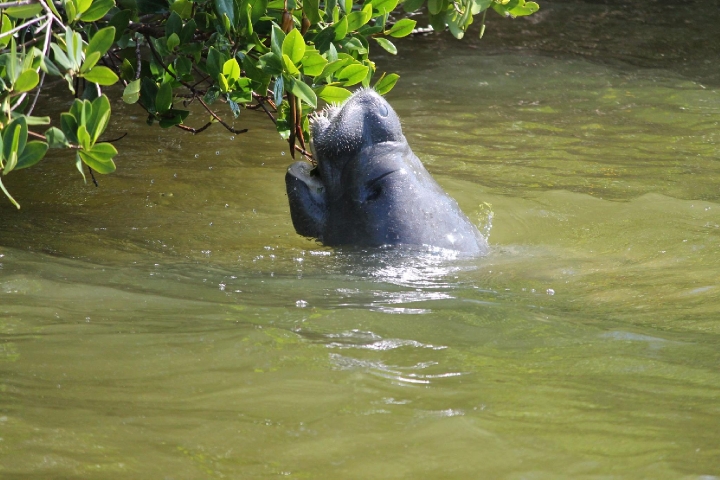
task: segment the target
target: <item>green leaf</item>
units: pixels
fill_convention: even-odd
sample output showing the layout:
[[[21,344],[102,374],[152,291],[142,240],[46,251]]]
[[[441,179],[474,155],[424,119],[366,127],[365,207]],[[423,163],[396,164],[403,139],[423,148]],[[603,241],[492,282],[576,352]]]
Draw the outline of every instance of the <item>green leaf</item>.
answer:
[[[132,104],[136,103],[139,100],[141,84],[141,80],[138,79],[131,82],[125,87],[122,98],[125,103]]]
[[[314,76],[320,75],[327,64],[329,60],[326,59],[316,51],[310,51],[305,54],[301,61],[302,68],[305,75]]]
[[[314,90],[317,96],[328,103],[334,104],[338,104],[342,103],[353,94],[350,91],[344,88],[332,86],[322,86]]]
[[[42,70],[46,73],[50,75],[57,76],[62,76],[62,74],[54,62],[52,62],[48,56],[43,56],[40,65]]]
[[[208,72],[213,79],[217,79],[219,74],[222,72],[222,66],[224,62],[223,56],[218,50],[211,46],[208,52],[206,64],[206,68]]]
[[[171,108],[172,104],[173,92],[172,87],[170,83],[164,83],[160,85],[157,95],[156,94],[155,106],[158,113],[163,113],[167,111]]]
[[[332,27],[335,33],[334,41],[335,40],[337,41],[343,39],[347,35],[348,29],[348,17],[344,17]]]
[[[372,17],[372,9],[373,5],[371,3],[367,3],[364,8],[360,11],[356,11],[351,13],[347,16],[347,31],[354,31],[367,23]],[[339,40],[337,36],[335,40]]]
[[[182,19],[188,19],[192,16],[192,12],[194,3],[189,0],[176,0],[170,7],[171,11],[178,13]]]
[[[28,91],[33,89],[39,82],[39,77],[38,73],[34,70],[24,70],[18,77],[13,86],[13,90],[19,93]]]
[[[343,68],[337,75],[338,79],[343,81],[344,86],[351,86],[361,82],[365,78],[367,74],[369,69],[367,66],[359,64],[353,64]]]
[[[273,90],[273,97],[277,106],[282,103],[284,94],[284,81],[282,75],[276,79]]]
[[[228,82],[226,78],[223,74],[219,74],[217,79],[220,89],[223,93],[225,93],[229,91],[229,86]]]
[[[34,165],[40,161],[43,158],[49,147],[46,142],[38,141],[32,141],[27,143],[21,155],[19,156],[15,170],[26,168]]]
[[[251,21],[254,26],[259,20],[262,17],[266,14],[268,1],[266,0],[249,0],[252,9],[251,12]]]
[[[79,18],[84,22],[94,22],[104,17],[115,5],[114,0],[93,0],[92,6],[85,12]]]
[[[27,137],[27,128],[25,125],[24,138],[23,137],[22,125],[18,123],[14,125],[11,123],[4,133],[3,137],[3,147],[6,163],[3,172],[5,176],[12,171],[17,164],[18,157],[23,151]]]
[[[275,53],[271,52],[263,55],[259,58],[258,65],[262,71],[266,74],[271,75],[280,75],[283,70],[283,62],[281,57],[278,57]]]
[[[180,46],[180,40],[179,36],[175,33],[172,33],[167,39],[167,44],[166,44],[168,51],[172,52],[179,44]]]
[[[388,52],[393,55],[397,55],[397,49],[395,45],[390,41],[384,38],[380,37],[374,37],[374,38],[380,46]]]
[[[82,75],[85,79],[103,86],[107,86],[115,84],[119,79],[117,75],[111,70],[107,67],[101,66],[95,66],[94,68],[87,72]]]
[[[397,6],[399,0],[373,0],[372,4],[372,8],[376,10],[382,15],[388,14],[394,10]]]
[[[132,17],[132,11],[126,9],[113,14],[108,23],[108,25],[115,28],[115,36],[113,40],[115,43],[122,37],[126,30]]]
[[[88,10],[92,3],[92,0],[75,0],[75,5],[77,9],[77,13],[81,14]]]
[[[102,18],[115,6],[115,2],[112,0],[93,0],[92,6],[80,16],[80,20],[84,22],[96,22]]]
[[[69,146],[69,143],[64,133],[59,128],[55,127],[51,127],[45,132],[45,136],[50,148],[64,148]]]
[[[50,124],[51,120],[49,116],[41,117],[34,116],[24,115],[26,122],[28,126],[41,125],[46,125]],[[12,112],[14,118],[16,118],[15,113],[17,112]]]
[[[445,0],[428,0],[428,10],[431,15],[436,15],[438,14],[445,9]]]
[[[222,71],[223,75],[228,78],[231,82],[235,82],[240,78],[241,70],[239,64],[235,58],[231,58],[224,63]]]
[[[19,204],[9,193],[0,178],[0,188],[4,193],[9,200],[18,208],[16,209],[21,209]]]
[[[94,67],[102,56],[99,52],[93,52],[86,56],[85,60],[80,69],[80,73],[85,73]]]
[[[283,31],[275,24],[272,25],[271,40],[271,51],[275,54],[280,58],[282,58],[283,51],[282,47],[285,39],[285,35]]]
[[[292,29],[287,35],[283,41],[282,46],[282,53],[288,56],[292,63],[297,65],[303,57],[306,49],[306,45],[302,35],[297,29]]]
[[[173,34],[179,35],[181,32],[183,24],[182,20],[180,16],[176,11],[172,11],[169,16],[166,22],[165,27],[165,36],[168,37]]]
[[[92,101],[92,113],[88,121],[88,130],[91,136],[93,143],[97,141],[99,137],[105,130],[109,121],[111,110],[110,103],[107,96],[104,94]]]
[[[89,133],[84,125],[80,125],[77,131],[77,135],[79,142],[80,146],[82,146],[84,150],[89,150],[93,143]]]
[[[66,54],[61,48],[60,46],[54,43],[51,43],[50,46],[54,54],[55,62],[59,64],[63,69],[65,71],[72,69],[73,65]]]
[[[181,44],[187,44],[192,42],[197,26],[195,20],[191,19],[184,25],[179,36]]]
[[[321,19],[319,8],[319,0],[303,0],[303,12],[313,26],[321,21]]]
[[[296,76],[300,73],[298,69],[287,55],[283,54],[283,58],[284,72],[292,76]]]
[[[429,15],[429,22],[432,27],[435,31],[439,32],[444,30],[446,26],[446,22],[447,10],[442,10],[439,14],[435,15]]]
[[[290,91],[297,97],[312,107],[317,109],[317,97],[314,91],[305,83],[300,80],[295,79],[291,77],[290,87]]]
[[[491,6],[494,0],[471,0],[471,14],[476,15],[482,12]]]
[[[344,67],[353,62],[352,56],[348,58],[342,58],[332,62],[330,62],[324,67],[323,71],[319,76],[320,78],[324,78],[329,76],[340,70]]]
[[[327,58],[328,62],[333,62],[337,60],[338,60],[338,54],[334,44],[330,43],[327,53]]]
[[[215,9],[219,17],[222,17],[223,14],[227,15],[229,20],[232,25],[235,25],[235,13],[233,0],[214,0]]]
[[[3,150],[2,152],[5,159],[10,159],[13,152],[17,155],[23,151],[27,140],[28,132],[26,120],[24,116],[20,116],[8,124],[3,131]]]
[[[105,174],[114,172],[116,167],[112,159],[118,153],[114,146],[108,143],[101,143],[94,146],[89,150],[79,150],[78,153],[83,162],[98,173]]]
[[[61,120],[60,120],[62,131],[67,139],[69,141],[74,144],[79,144],[76,133],[78,126],[76,118],[70,113],[64,112],[66,113],[61,113]]]
[[[412,33],[415,28],[417,21],[405,18],[400,20],[393,25],[387,33],[391,36],[397,38],[401,38],[406,36]]]
[[[425,0],[405,0],[402,5],[405,12],[411,13],[419,9],[423,4]]]
[[[83,54],[83,42],[80,34],[74,31],[70,27],[66,27],[66,32],[65,36],[67,52],[67,55],[71,63],[73,70],[78,71],[82,62]]]
[[[83,165],[79,152],[79,150],[76,154],[76,160],[75,164],[77,169],[82,176],[83,178],[84,183],[88,183],[87,182],[83,169]]]
[[[37,3],[33,4],[23,5],[12,7],[5,9],[4,13],[11,17],[19,19],[26,19],[34,17],[40,13],[43,9],[42,4]]]
[[[399,75],[393,73],[388,75],[383,75],[373,87],[374,90],[381,95],[388,93],[395,85],[399,79]]]
[[[77,10],[74,2],[70,0],[62,0],[62,4],[65,8],[67,20],[73,22],[76,20]]]
[[[0,35],[4,34],[8,32],[14,28],[14,23],[8,16],[4,14],[0,14]],[[5,36],[0,38],[0,47],[5,47],[10,41],[10,40],[14,36],[10,35]]]
[[[539,10],[539,5],[534,2],[526,2],[523,0],[519,0],[518,5],[512,8],[508,9],[509,13],[515,16],[525,16],[533,14]]]

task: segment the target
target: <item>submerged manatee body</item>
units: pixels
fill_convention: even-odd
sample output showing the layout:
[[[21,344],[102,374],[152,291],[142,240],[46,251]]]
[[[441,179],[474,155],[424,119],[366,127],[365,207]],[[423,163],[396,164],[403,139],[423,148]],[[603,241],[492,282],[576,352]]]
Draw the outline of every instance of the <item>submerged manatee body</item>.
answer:
[[[293,224],[299,234],[317,239],[329,246],[352,245],[361,246],[410,245],[439,247],[472,254],[485,254],[488,248],[486,240],[462,212],[455,201],[441,189],[411,150],[402,132],[399,118],[387,102],[373,90],[365,89],[357,92],[340,107],[331,107],[314,119],[311,128],[317,168],[305,162],[296,162],[290,166],[286,175],[286,184]]]

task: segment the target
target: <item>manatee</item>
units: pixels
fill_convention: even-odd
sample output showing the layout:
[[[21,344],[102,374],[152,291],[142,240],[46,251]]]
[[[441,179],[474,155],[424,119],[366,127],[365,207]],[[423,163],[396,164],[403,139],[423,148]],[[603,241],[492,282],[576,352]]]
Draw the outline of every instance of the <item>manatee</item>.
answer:
[[[293,225],[298,234],[318,239],[323,245],[373,247],[389,245],[404,245],[438,247],[475,255],[487,254],[488,246],[484,237],[463,213],[456,202],[434,180],[411,149],[403,134],[398,116],[386,100],[372,89],[360,89],[340,106],[330,106],[311,119],[311,146],[317,166],[304,162],[293,163],[286,173],[286,185]]]

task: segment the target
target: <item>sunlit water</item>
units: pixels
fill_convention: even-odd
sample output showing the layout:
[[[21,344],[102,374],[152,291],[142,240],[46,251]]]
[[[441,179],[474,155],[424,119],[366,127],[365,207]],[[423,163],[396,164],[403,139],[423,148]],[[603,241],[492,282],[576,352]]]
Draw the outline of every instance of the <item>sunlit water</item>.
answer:
[[[10,175],[5,182],[24,208],[18,212],[6,201],[0,211],[0,478],[293,478],[720,479],[720,177],[718,157],[720,90],[665,71],[517,53],[488,55],[458,43],[441,58],[421,39],[405,46],[397,67],[403,80],[390,97],[415,152],[472,219],[490,232],[491,254],[474,260],[436,251],[328,249],[293,233],[284,191],[284,172],[291,158],[262,116],[245,111],[235,124],[252,130],[235,138],[217,126],[197,137],[146,127],[139,111],[116,102],[111,135],[130,132],[119,145],[118,172],[99,178],[100,188],[83,185],[70,157],[57,153],[40,167]]]

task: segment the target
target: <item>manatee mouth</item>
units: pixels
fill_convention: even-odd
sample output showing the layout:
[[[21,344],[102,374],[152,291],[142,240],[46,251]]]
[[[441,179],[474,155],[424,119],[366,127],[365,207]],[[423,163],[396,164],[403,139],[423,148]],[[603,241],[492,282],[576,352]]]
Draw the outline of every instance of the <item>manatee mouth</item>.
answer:
[[[318,169],[307,162],[301,161],[290,165],[286,174],[286,189],[290,205],[291,218],[295,229],[301,235],[309,237],[322,238],[322,233],[325,221],[326,209],[325,185],[319,176]]]

